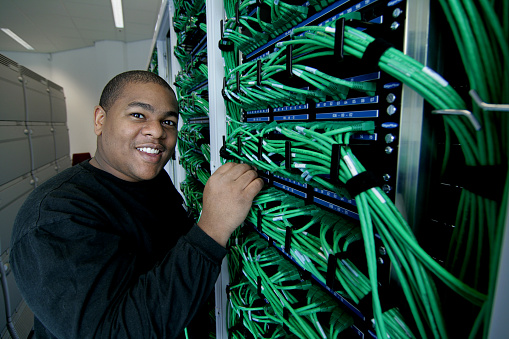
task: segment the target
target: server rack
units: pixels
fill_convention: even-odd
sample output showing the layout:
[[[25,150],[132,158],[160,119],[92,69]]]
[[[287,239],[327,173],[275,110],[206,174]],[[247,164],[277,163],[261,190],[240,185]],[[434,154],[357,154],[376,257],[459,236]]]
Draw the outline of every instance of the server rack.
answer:
[[[383,151],[392,146],[383,144],[385,137],[389,134],[389,140],[396,138],[396,152],[391,153],[396,164],[391,166],[393,173],[381,173],[388,174],[385,189],[417,233],[424,222],[426,210],[425,205],[426,199],[431,199],[427,195],[426,185],[430,182],[426,172],[430,155],[429,145],[434,141],[426,128],[432,109],[424,103],[422,97],[406,85],[401,85],[396,96],[400,98],[399,106],[394,108],[401,113],[398,129],[393,133],[377,133]],[[210,167],[212,172],[220,165],[219,151],[223,145],[222,136],[226,135],[227,119],[225,115],[224,100],[220,93],[224,86],[224,75],[221,55],[216,46],[222,38],[220,21],[228,19],[221,4],[206,2],[207,46],[207,54],[209,69],[209,107],[215,107],[209,117],[211,154]],[[323,8],[332,10],[336,9],[356,12],[356,4],[363,8],[374,3],[382,3],[388,7],[402,9],[404,23],[397,21],[404,33],[399,49],[423,64],[433,64],[434,60],[427,60],[430,52],[438,54],[429,47],[431,41],[429,29],[434,27],[434,23],[430,23],[430,5],[428,1],[407,3],[403,1],[364,1],[351,5],[343,1],[324,3]],[[229,280],[225,263],[216,290],[216,302],[217,332],[218,337],[226,337],[228,332],[225,319],[228,315],[226,305],[227,297],[225,293]],[[170,31],[159,31],[153,39],[159,43],[168,43],[164,50],[171,51],[171,47],[175,40],[175,32],[171,31],[173,4],[170,2],[162,7],[164,14],[161,19],[170,23]],[[295,193],[301,186],[297,182],[271,177],[268,184],[279,183],[280,188]],[[245,119],[275,119],[275,114],[255,111],[246,112]],[[257,51],[244,54],[244,62],[257,57]],[[281,117],[286,116],[288,120],[299,120],[297,114],[280,114]],[[331,114],[330,110],[322,109],[318,114]],[[176,77],[168,77],[169,83],[173,82]],[[287,110],[299,109],[299,107],[286,107]],[[367,330],[364,334],[374,335],[372,331]],[[170,41],[166,40],[166,32],[170,37]],[[311,2],[303,4],[309,6]],[[384,18],[390,18],[389,14]]]

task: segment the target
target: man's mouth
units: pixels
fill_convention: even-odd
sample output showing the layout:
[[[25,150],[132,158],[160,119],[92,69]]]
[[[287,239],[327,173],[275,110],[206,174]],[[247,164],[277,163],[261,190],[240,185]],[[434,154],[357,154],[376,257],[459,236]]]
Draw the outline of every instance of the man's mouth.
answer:
[[[161,150],[153,148],[147,147],[136,148],[138,150],[145,153],[152,154],[157,154],[161,153]]]

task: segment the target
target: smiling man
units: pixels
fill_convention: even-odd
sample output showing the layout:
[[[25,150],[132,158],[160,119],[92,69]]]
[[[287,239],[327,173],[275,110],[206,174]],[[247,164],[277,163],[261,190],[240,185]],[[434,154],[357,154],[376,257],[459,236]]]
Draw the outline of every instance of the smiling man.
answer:
[[[249,165],[229,163],[220,167],[210,178],[204,190],[202,214],[198,223],[188,217],[181,198],[163,168],[173,154],[177,139],[178,105],[174,92],[165,81],[156,75],[145,71],[130,71],[118,75],[107,84],[94,111],[94,129],[97,136],[97,148],[94,158],[62,172],[34,190],[18,213],[11,241],[11,262],[16,281],[25,299],[35,315],[35,338],[182,338],[184,328],[191,322],[199,307],[209,297],[217,278],[228,238],[246,217],[253,199],[264,183]]]

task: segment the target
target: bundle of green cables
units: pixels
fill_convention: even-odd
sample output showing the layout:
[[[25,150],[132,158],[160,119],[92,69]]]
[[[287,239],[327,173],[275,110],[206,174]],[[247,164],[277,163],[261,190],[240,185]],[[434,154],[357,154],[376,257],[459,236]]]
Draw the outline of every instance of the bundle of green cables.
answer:
[[[378,232],[386,248],[409,304],[421,336],[427,337],[426,328],[430,328],[434,336],[447,336],[439,306],[438,297],[430,273],[434,274],[453,290],[474,304],[479,305],[485,300],[485,295],[466,285],[448,272],[421,248],[407,223],[391,201],[380,188],[376,187],[355,196],[356,200],[366,252],[377,334],[386,333],[379,300],[374,237],[374,226]],[[352,152],[349,146],[350,138],[355,132],[368,129],[369,124],[359,123],[339,124],[341,123],[327,123],[306,125],[297,123],[286,123],[263,125],[240,124],[235,134],[229,135],[230,145],[233,149],[237,149],[236,137],[240,135],[243,142],[241,155],[230,149],[231,155],[260,169],[281,173],[286,176],[290,175],[283,164],[278,165],[270,159],[269,154],[285,154],[284,140],[271,140],[262,138],[268,133],[275,130],[292,141],[292,167],[304,172],[309,180],[337,193],[339,188],[317,175],[330,173],[330,165],[333,144],[346,145],[340,147],[340,165],[338,177],[339,181],[344,183],[365,170]],[[262,159],[257,158],[259,138],[263,139],[262,146]]]
[[[499,178],[505,185],[501,198],[487,198],[471,192],[467,189],[462,190],[453,236],[451,240],[447,265],[460,278],[488,292],[488,299],[481,309],[471,332],[471,336],[476,336],[484,323],[483,336],[487,338],[489,327],[503,237],[505,226],[507,201],[509,193],[509,180],[507,176],[508,160],[508,132],[509,122],[507,113],[482,110],[472,101],[472,112],[483,128],[474,134],[470,133],[465,137],[457,132],[455,117],[444,117],[448,147],[453,141],[449,136],[451,129],[460,141],[466,166],[502,166],[505,170],[505,177]],[[484,101],[497,104],[509,104],[509,20],[507,14],[509,10],[509,3],[504,1],[439,0],[452,30],[468,79],[470,88],[475,90]],[[443,170],[447,172],[447,159],[449,148],[447,147]],[[488,274],[480,274],[483,267],[488,267]]]
[[[330,254],[345,253],[350,243],[361,239],[360,228],[353,223],[343,219],[339,219],[332,214],[321,209],[315,205],[304,206],[303,200],[288,195],[274,188],[270,188],[263,191],[256,197],[251,210],[246,219],[254,225],[260,224],[264,233],[276,242],[279,246],[284,248],[287,227],[290,227],[292,232],[290,253],[294,259],[302,268],[311,273],[325,285],[328,260],[337,260],[337,266],[335,275],[344,290],[337,292],[357,304],[370,290],[369,279],[347,258],[339,260]],[[311,217],[304,225],[292,224],[292,218],[307,216]],[[319,237],[307,231],[318,225],[320,229]],[[327,232],[332,232],[333,243],[327,242]],[[342,248],[338,247],[340,240],[344,241]],[[262,219],[258,222],[258,209]]]

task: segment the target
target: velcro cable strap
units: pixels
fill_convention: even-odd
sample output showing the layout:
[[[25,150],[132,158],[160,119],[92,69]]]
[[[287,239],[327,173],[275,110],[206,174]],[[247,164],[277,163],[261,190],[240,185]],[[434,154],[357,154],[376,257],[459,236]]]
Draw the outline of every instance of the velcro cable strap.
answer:
[[[380,187],[380,180],[370,171],[364,171],[353,177],[347,181],[345,185],[347,190],[353,198],[357,196],[357,195],[374,187]]]
[[[361,59],[367,67],[372,66],[376,68],[381,57],[385,51],[393,46],[392,44],[383,39],[379,38],[375,38],[375,40],[368,45]]]

